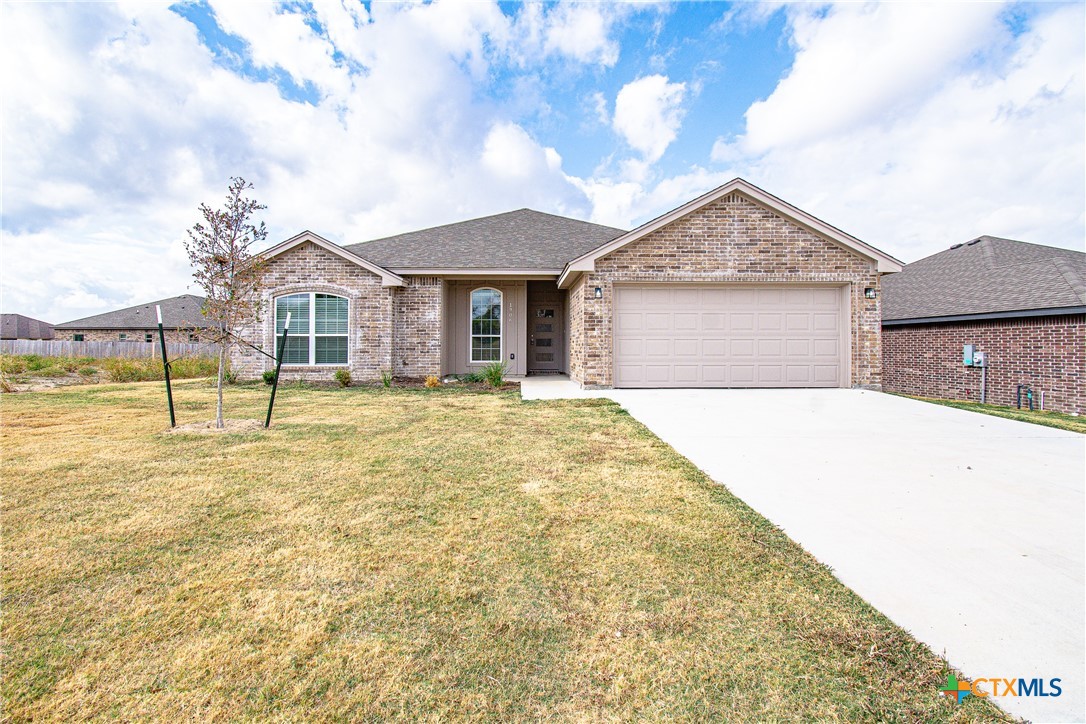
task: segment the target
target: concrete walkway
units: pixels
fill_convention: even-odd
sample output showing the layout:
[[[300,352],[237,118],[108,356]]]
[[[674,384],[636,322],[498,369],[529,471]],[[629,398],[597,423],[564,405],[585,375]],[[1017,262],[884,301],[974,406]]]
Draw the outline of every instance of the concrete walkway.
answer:
[[[629,390],[577,392],[576,396],[606,396],[615,400],[675,449],[778,526],[832,570],[848,586],[972,678],[1061,678],[1061,697],[999,697],[994,700],[1011,713],[1038,721],[1083,721],[1086,717],[1084,636],[1086,549],[1086,436],[876,393],[850,390]],[[560,396],[558,380],[548,392]]]

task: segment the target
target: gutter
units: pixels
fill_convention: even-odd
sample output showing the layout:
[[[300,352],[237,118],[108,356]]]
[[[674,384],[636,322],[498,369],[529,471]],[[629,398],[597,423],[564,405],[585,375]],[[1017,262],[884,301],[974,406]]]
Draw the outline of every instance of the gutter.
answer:
[[[971,314],[882,320],[882,326],[897,326],[921,324],[932,324],[957,322],[995,320],[1002,319],[1013,319],[1086,314],[1086,306],[1073,306],[1025,310],[1007,311]]]

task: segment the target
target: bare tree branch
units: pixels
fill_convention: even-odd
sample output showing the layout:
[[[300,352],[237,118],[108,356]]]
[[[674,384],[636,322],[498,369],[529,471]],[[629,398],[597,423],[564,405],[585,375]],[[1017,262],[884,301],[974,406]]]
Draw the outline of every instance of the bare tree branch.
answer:
[[[204,292],[205,302],[201,311],[212,324],[213,341],[219,346],[218,394],[216,426],[223,427],[223,388],[229,349],[236,344],[238,328],[243,324],[260,322],[261,316],[261,298],[263,271],[262,259],[253,255],[252,247],[266,239],[267,231],[262,221],[257,225],[250,220],[253,214],[268,208],[243,194],[254,187],[242,177],[232,177],[223,209],[214,209],[203,203],[198,208],[203,219],[189,230],[185,247],[194,269],[194,278]]]

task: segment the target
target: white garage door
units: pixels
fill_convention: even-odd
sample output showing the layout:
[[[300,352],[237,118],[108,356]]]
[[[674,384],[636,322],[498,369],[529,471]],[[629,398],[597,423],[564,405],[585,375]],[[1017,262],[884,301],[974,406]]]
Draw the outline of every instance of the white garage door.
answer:
[[[843,295],[841,287],[743,286],[683,285],[615,286],[615,387],[835,387],[843,385],[845,344],[842,317]]]

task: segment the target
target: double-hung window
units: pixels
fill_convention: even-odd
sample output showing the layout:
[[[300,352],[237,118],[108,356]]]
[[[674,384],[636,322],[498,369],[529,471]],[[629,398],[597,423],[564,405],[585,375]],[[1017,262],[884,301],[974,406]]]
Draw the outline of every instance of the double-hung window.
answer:
[[[483,288],[471,291],[471,313],[470,362],[475,363],[498,362],[502,360],[501,330],[502,324],[502,294],[497,289]]]
[[[334,295],[319,293],[298,293],[277,298],[275,306],[276,346],[284,328],[287,313],[292,314],[283,361],[285,365],[344,365],[348,363],[348,329],[349,307],[347,298]]]

